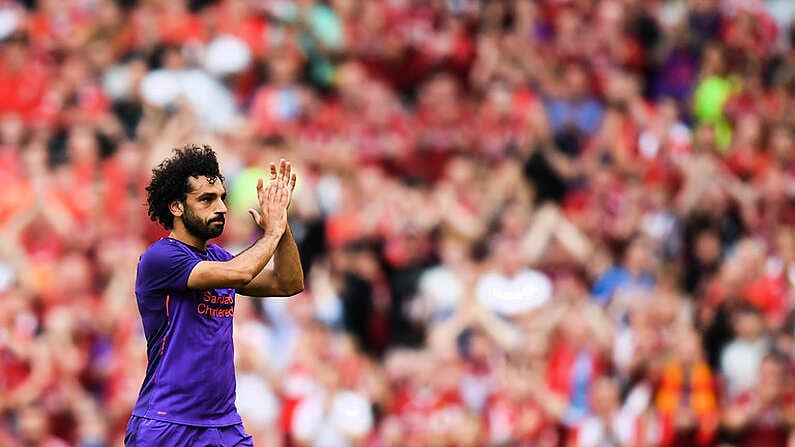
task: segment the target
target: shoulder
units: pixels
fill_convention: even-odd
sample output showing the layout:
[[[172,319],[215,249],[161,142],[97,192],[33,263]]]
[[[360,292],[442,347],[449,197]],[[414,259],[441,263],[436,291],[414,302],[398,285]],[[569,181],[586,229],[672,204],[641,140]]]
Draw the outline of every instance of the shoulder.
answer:
[[[141,262],[147,261],[149,262],[171,257],[175,255],[184,254],[187,252],[180,244],[179,242],[169,238],[161,238],[149,246],[140,257]]]
[[[524,281],[532,282],[537,283],[551,283],[551,282],[547,274],[542,271],[529,268],[525,268],[519,273],[519,277]]]
[[[136,290],[142,292],[148,290],[186,290],[187,280],[193,268],[202,260],[198,254],[180,242],[170,238],[163,238],[149,246],[139,259],[136,282]]]
[[[423,272],[420,276],[420,282],[433,282],[437,281],[446,280],[449,278],[455,278],[455,276],[448,268],[441,266],[436,266],[428,269]]]
[[[742,350],[741,347],[737,341],[738,340],[733,340],[724,346],[722,350],[722,354],[725,358],[731,355],[737,355],[735,354]]]
[[[208,244],[207,248],[207,252],[212,256],[218,260],[225,261],[233,258],[234,256],[228,251],[222,247],[216,244]]]
[[[477,281],[477,288],[487,288],[496,287],[497,285],[501,285],[505,283],[505,277],[497,272],[495,271],[490,271],[483,273]]]
[[[150,245],[144,253],[139,257],[139,271],[153,273],[173,270],[178,269],[190,264],[191,265],[201,260],[199,255],[180,242],[170,238],[163,238]]]
[[[603,273],[599,279],[606,281],[620,281],[626,279],[630,276],[628,272],[621,267],[614,266],[609,269]]]

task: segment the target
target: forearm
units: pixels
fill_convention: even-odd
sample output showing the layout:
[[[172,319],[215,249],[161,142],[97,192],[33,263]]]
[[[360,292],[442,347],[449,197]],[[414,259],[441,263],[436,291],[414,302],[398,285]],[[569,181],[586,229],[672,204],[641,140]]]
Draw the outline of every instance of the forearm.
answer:
[[[477,320],[481,327],[501,349],[508,351],[517,348],[522,338],[521,332],[517,329],[485,309],[480,307],[476,314]]]
[[[547,205],[541,207],[536,213],[534,217],[533,223],[523,238],[521,245],[522,252],[531,263],[535,263],[542,256],[554,234],[558,219],[558,215],[554,207]]]
[[[471,319],[462,308],[468,304],[462,303],[458,308],[453,315],[446,319],[430,326],[427,336],[427,344],[434,349],[445,350],[455,346],[456,337],[471,323]]]
[[[228,262],[229,267],[244,274],[245,282],[247,283],[254,279],[265,267],[276,252],[282,236],[270,234],[264,234],[257,239],[253,245],[236,256]]]
[[[281,238],[281,234],[275,234],[265,233],[251,246],[233,258],[225,262],[209,261],[199,262],[192,270],[187,283],[188,288],[200,290],[225,287],[238,288],[245,288],[253,281],[264,268],[272,257]]]
[[[302,291],[304,287],[303,274],[297,247],[288,225],[285,232],[274,249],[273,258],[273,269],[264,268],[250,281],[238,288],[238,292],[246,296],[257,297],[292,296]]]
[[[277,245],[274,257],[274,275],[281,287],[292,294],[302,291],[304,287],[304,277],[298,248],[289,225],[287,225],[285,232]]]
[[[559,212],[559,216],[555,228],[555,238],[560,242],[564,249],[578,261],[583,263],[590,260],[593,253],[593,246],[590,239],[575,225],[567,218]]]

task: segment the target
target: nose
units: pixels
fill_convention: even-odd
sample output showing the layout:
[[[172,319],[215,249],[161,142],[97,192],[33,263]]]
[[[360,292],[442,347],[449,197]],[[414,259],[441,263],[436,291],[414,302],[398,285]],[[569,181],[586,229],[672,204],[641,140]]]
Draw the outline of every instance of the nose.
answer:
[[[227,207],[225,203],[222,199],[219,198],[216,204],[216,208],[215,212],[218,214],[226,214],[227,212]]]

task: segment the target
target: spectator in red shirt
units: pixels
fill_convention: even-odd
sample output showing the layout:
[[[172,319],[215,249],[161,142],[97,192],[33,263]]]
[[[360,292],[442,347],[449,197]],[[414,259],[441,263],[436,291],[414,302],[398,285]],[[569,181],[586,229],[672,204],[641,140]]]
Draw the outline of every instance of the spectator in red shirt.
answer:
[[[0,49],[0,95],[3,99],[0,103],[0,116],[12,114],[21,117],[27,126],[40,125],[52,120],[52,111],[48,106],[48,102],[45,96],[49,82],[49,77],[47,71],[43,65],[39,63],[28,45],[28,35],[24,32],[18,31],[2,42]]]
[[[760,364],[758,372],[759,381],[754,388],[743,393],[730,401],[722,419],[729,441],[738,447],[770,447],[791,445],[795,440],[795,396],[793,389],[792,376],[788,372],[788,360],[772,353],[765,357]]]
[[[119,445],[136,394],[146,351],[130,296],[139,247],[164,235],[139,212],[142,183],[153,160],[190,139],[212,144],[237,183],[244,184],[263,153],[286,151],[306,170],[290,217],[310,281],[304,294],[289,301],[239,302],[240,361],[247,365],[238,396],[266,447],[337,442],[372,447],[527,445],[554,447],[577,444],[740,446],[791,442],[789,382],[780,382],[778,395],[762,375],[777,376],[768,366],[743,372],[747,330],[729,325],[745,305],[761,309],[753,330],[794,363],[792,316],[795,293],[795,137],[794,41],[788,0],[623,1],[619,0],[405,1],[339,0],[145,0],[0,0],[0,179],[7,188],[0,201],[0,444]],[[549,277],[544,296],[525,310],[504,305],[526,302],[533,288],[514,277],[481,282],[480,295],[506,302],[487,310],[472,297],[479,279],[496,264],[521,273],[533,266]],[[231,218],[233,246],[243,249],[252,233],[245,220]],[[628,244],[631,287],[609,267]],[[274,390],[269,414],[257,414],[257,393]],[[604,308],[586,298],[589,289],[617,296]],[[755,392],[731,397],[722,386],[739,384]],[[719,369],[721,352],[725,349],[734,366]]]
[[[699,338],[695,332],[689,330],[681,333],[677,341],[673,346],[673,355],[662,371],[655,399],[661,426],[661,445],[682,447],[689,446],[709,446],[713,441],[719,418],[715,378],[708,364],[704,361]]]
[[[252,101],[250,113],[259,134],[266,136],[285,133],[297,124],[309,103],[308,98],[309,92],[302,86],[296,82],[303,63],[301,55],[295,51],[287,48],[281,48],[273,51],[268,60],[268,69],[269,83],[262,86],[255,93]]]

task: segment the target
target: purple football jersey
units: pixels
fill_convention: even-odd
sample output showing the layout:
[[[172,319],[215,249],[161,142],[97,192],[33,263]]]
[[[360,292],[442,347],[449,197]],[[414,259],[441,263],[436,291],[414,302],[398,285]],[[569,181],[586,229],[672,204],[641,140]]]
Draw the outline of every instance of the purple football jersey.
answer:
[[[209,244],[204,252],[172,238],[163,238],[150,246],[139,259],[135,290],[147,343],[148,364],[145,377],[133,414],[137,416],[195,426],[226,426],[240,423],[241,419],[235,407],[235,388],[234,353],[232,335],[232,318],[234,313],[235,289],[193,290],[187,289],[187,280],[193,267],[202,260],[225,261],[232,258],[231,254],[217,245]]]

